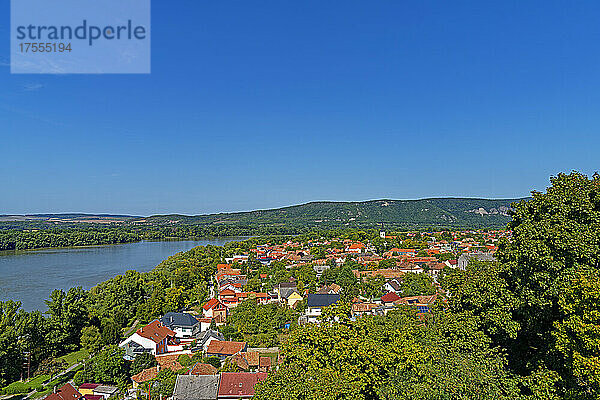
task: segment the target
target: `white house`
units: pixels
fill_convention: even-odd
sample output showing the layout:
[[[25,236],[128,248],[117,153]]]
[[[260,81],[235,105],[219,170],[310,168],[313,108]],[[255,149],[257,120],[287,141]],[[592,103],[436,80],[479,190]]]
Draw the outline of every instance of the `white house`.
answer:
[[[159,320],[154,320],[149,324],[139,329],[132,335],[120,343],[119,346],[125,349],[125,358],[132,359],[138,354],[147,353],[154,355],[162,354],[167,352],[167,344],[170,339],[175,337],[176,333],[170,329],[162,325]]]
[[[322,310],[326,307],[332,305],[340,300],[340,294],[309,294],[307,297],[307,307],[305,313],[303,314],[303,318],[306,322],[313,323],[317,322],[318,318],[322,315]]]

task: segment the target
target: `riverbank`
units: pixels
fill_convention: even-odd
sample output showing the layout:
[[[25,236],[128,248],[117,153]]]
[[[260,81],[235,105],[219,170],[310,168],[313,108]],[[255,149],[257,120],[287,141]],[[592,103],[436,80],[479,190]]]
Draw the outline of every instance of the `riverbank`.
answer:
[[[171,255],[202,245],[213,245],[220,246],[231,241],[248,239],[246,237],[229,237],[225,238],[206,238],[194,240],[142,241],[124,244],[39,249],[22,251],[12,250],[0,252],[0,300],[13,300],[21,302],[24,309],[28,311],[37,310],[45,311],[47,308],[44,300],[48,298],[52,290],[57,289],[67,290],[71,287],[79,286],[88,289],[99,283],[130,270],[145,272],[150,270]]]

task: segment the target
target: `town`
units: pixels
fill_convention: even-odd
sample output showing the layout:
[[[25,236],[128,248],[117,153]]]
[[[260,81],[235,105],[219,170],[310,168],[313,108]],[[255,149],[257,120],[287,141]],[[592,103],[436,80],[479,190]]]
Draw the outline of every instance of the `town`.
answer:
[[[354,320],[366,315],[385,315],[392,310],[403,307],[413,309],[416,315],[425,315],[436,303],[445,302],[445,294],[439,282],[446,270],[465,269],[471,260],[492,261],[500,241],[511,239],[508,230],[483,231],[402,232],[387,234],[381,230],[376,238],[360,240],[340,237],[318,238],[302,241],[292,239],[279,243],[266,242],[224,258],[217,265],[208,285],[208,300],[197,306],[170,311],[130,332],[118,345],[123,358],[137,366],[126,388],[88,381],[84,373],[78,372],[73,379],[47,396],[47,400],[106,400],[116,395],[131,399],[161,396],[171,397],[175,400],[252,398],[257,383],[265,380],[270,372],[278,369],[282,359],[279,347],[290,330],[305,324],[319,324],[331,317],[327,311],[341,304],[347,305],[348,318]],[[171,379],[171,388],[156,390],[157,386],[166,386],[165,381]]]

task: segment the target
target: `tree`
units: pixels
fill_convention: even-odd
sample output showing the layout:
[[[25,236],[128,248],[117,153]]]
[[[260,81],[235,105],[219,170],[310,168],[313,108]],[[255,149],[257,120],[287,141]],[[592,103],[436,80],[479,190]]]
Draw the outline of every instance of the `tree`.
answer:
[[[471,260],[465,270],[452,269],[440,279],[442,287],[451,294],[448,300],[448,304],[451,310],[456,313],[470,313],[478,319],[482,330],[498,343],[508,346],[508,342],[515,339],[520,327],[518,323],[512,319],[512,313],[516,300],[504,279],[505,268],[502,264],[495,262],[483,262],[475,260]]]
[[[18,336],[15,327],[17,318],[17,314],[21,304],[13,301],[0,302],[0,385],[3,386],[19,378],[21,372],[22,354],[18,346]]]
[[[361,283],[361,290],[364,296],[371,298],[377,298],[382,296],[382,288],[386,281],[382,275],[378,275],[373,277],[371,276],[366,277]]]
[[[284,363],[279,370],[269,375],[266,381],[256,387],[255,399],[355,399],[359,400],[394,399],[518,399],[518,382],[505,370],[506,362],[501,353],[489,347],[490,341],[478,328],[473,319],[466,316],[459,317],[437,310],[435,317],[428,319],[424,322],[417,317],[414,310],[408,308],[390,313],[385,317],[365,316],[355,321],[347,320],[342,323],[323,322],[319,325],[310,324],[294,330],[282,347]]]
[[[88,321],[87,298],[87,292],[80,287],[69,289],[66,293],[61,290],[54,290],[51,294],[50,299],[46,301],[50,317],[48,322],[49,328],[47,332],[47,340],[51,348],[53,355],[57,355],[63,352],[76,350],[80,343],[80,337],[83,327],[87,325]]]
[[[209,364],[213,366],[218,369],[219,368],[221,367],[221,362],[219,358],[215,356],[210,356],[212,357],[206,357],[201,361],[204,363]]]
[[[91,380],[98,383],[119,384],[126,381],[127,377],[124,358],[124,350],[115,345],[109,345],[90,360],[89,367],[86,371],[86,377]]]
[[[91,355],[96,354],[104,345],[104,341],[100,332],[98,328],[94,326],[90,326],[82,328],[81,339],[81,344],[84,348],[88,350]]]
[[[565,353],[556,351],[555,342],[557,336],[552,333],[557,323],[559,327],[568,310],[560,305],[561,294],[568,293],[574,274],[583,271],[598,271],[600,264],[600,176],[596,173],[591,179],[582,174],[574,172],[568,175],[562,174],[551,178],[551,185],[545,193],[533,192],[533,199],[513,204],[512,219],[508,226],[512,233],[512,240],[501,243],[498,253],[499,262],[504,263],[506,286],[513,293],[515,301],[512,317],[520,326],[516,339],[510,342],[508,349],[510,364],[515,371],[524,376],[548,369],[557,372],[561,378],[557,383],[562,386],[563,396],[570,392],[581,392],[584,387],[571,377],[578,373],[570,369],[576,366],[565,361]]]
[[[177,376],[177,372],[170,369],[164,369],[158,372],[157,376],[145,385],[148,389],[151,398],[158,398],[161,396],[165,398],[168,398],[172,396]]]
[[[413,273],[407,273],[402,277],[401,286],[401,292],[403,296],[411,296],[428,295],[432,295],[436,293],[436,289],[433,283],[433,279],[428,274],[420,273],[421,274]]]
[[[572,278],[572,283],[559,296],[559,306],[564,316],[561,320],[554,323],[555,329],[552,333],[556,340],[555,349],[562,355],[567,368],[571,375],[566,379],[573,380],[577,388],[581,390],[592,398],[600,398],[600,276],[597,272],[588,274],[578,273]]]
[[[120,326],[112,319],[104,319],[101,324],[102,328],[102,338],[105,344],[118,344],[122,337]]]
[[[143,353],[135,356],[130,368],[130,375],[135,375],[144,370],[156,366],[157,362],[155,358],[152,354],[148,353]]]

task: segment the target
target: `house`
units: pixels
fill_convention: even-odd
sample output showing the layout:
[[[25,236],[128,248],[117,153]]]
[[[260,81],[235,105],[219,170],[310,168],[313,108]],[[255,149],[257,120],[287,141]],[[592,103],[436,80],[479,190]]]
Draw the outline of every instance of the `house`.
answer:
[[[340,300],[340,294],[309,294],[307,297],[307,307],[305,312],[303,316],[306,322],[312,323],[317,322],[318,318],[322,313],[322,309],[333,304],[334,304]]]
[[[388,281],[387,281],[382,288],[385,293],[393,292],[394,293],[398,293],[402,291],[401,286],[400,279],[396,278],[393,279]]]
[[[131,379],[133,383],[133,388],[136,389],[142,384],[151,380],[155,378],[158,374],[160,367],[156,366],[157,367],[151,367],[143,370],[137,374],[133,375]]]
[[[84,383],[78,387],[79,394],[80,392],[84,397],[87,395],[91,396],[94,395],[94,389],[99,386],[100,386],[100,384],[94,383]]]
[[[374,277],[380,275],[387,279],[401,278],[406,272],[396,269],[388,268],[386,269],[371,270],[361,271],[357,270],[353,270],[354,275],[359,279],[363,280],[367,277]]]
[[[241,352],[235,355],[231,358],[231,362],[238,366],[241,370],[246,371],[255,371],[259,368],[260,358],[260,354],[256,351],[249,351],[247,352]]]
[[[348,253],[360,253],[365,252],[365,245],[364,245],[361,243],[353,243],[344,250]]]
[[[369,314],[373,314],[375,309],[378,307],[378,304],[372,303],[365,303],[360,302],[356,303],[353,303],[351,307],[353,308],[351,310],[352,316],[356,317]]]
[[[331,284],[327,286],[324,286],[315,293],[320,294],[339,294],[341,291],[341,287],[338,285],[334,283]]]
[[[323,264],[315,263],[314,267],[313,265],[313,270],[314,270],[318,278],[320,278],[323,273],[327,270],[330,269],[330,266],[326,264]]]
[[[141,354],[146,352],[155,355],[162,354],[167,352],[167,344],[169,340],[175,338],[176,335],[174,331],[162,325],[159,320],[154,320],[149,324],[139,329],[131,336],[120,343],[119,346],[125,349],[125,358],[131,360],[138,354]]]
[[[81,400],[84,396],[68,382],[67,384],[63,385],[60,389],[56,390],[52,393],[45,398],[51,400]]]
[[[298,302],[303,300],[303,298],[298,291],[295,282],[284,282],[277,285],[274,289],[278,296],[278,301],[282,304],[286,305],[291,308],[294,308]]]
[[[219,389],[219,375],[178,375],[175,383],[172,400],[216,400]]]
[[[211,298],[203,307],[203,316],[206,318],[214,318],[221,314],[222,317],[225,321],[227,314],[227,307],[220,301],[216,298]]]
[[[206,353],[207,357],[214,356],[218,357],[221,361],[228,357],[229,357],[246,350],[247,345],[246,342],[224,341],[211,341],[208,347]]]
[[[212,365],[211,364],[201,363],[197,363],[192,366],[188,372],[189,375],[217,375],[218,373],[218,369]]]
[[[187,338],[194,337],[199,332],[200,326],[200,322],[195,317],[188,313],[181,313],[169,312],[160,319],[162,325],[174,331],[177,338]]]
[[[93,389],[93,395],[96,396],[100,396],[105,400],[109,399],[116,395],[118,391],[118,388],[114,386],[102,385],[100,385]]]
[[[169,369],[175,371],[181,370],[183,367],[177,360],[180,354],[165,354],[161,355],[154,356],[157,362],[160,370],[164,370]]]
[[[266,372],[270,371],[272,366],[272,362],[271,357],[261,356],[259,359],[259,372]]]
[[[395,302],[401,299],[401,298],[397,293],[393,292],[389,292],[381,297],[381,301],[384,306],[390,306],[394,305],[394,301]]]
[[[224,335],[216,330],[209,329],[202,333],[200,338],[197,341],[197,346],[200,347],[203,352],[206,352],[211,342],[216,341],[225,341]]]
[[[266,379],[268,374],[266,373],[232,372],[223,372],[221,376],[218,393],[218,399],[247,399],[252,398],[255,392],[254,388],[257,383]]]
[[[461,254],[458,260],[458,268],[465,270],[470,260],[475,259],[481,261],[495,261],[496,259],[492,253],[469,253],[465,254]]]
[[[237,306],[238,304],[238,300],[236,294],[236,292],[230,289],[225,289],[219,292],[219,301],[223,303],[227,308],[232,308]]]

